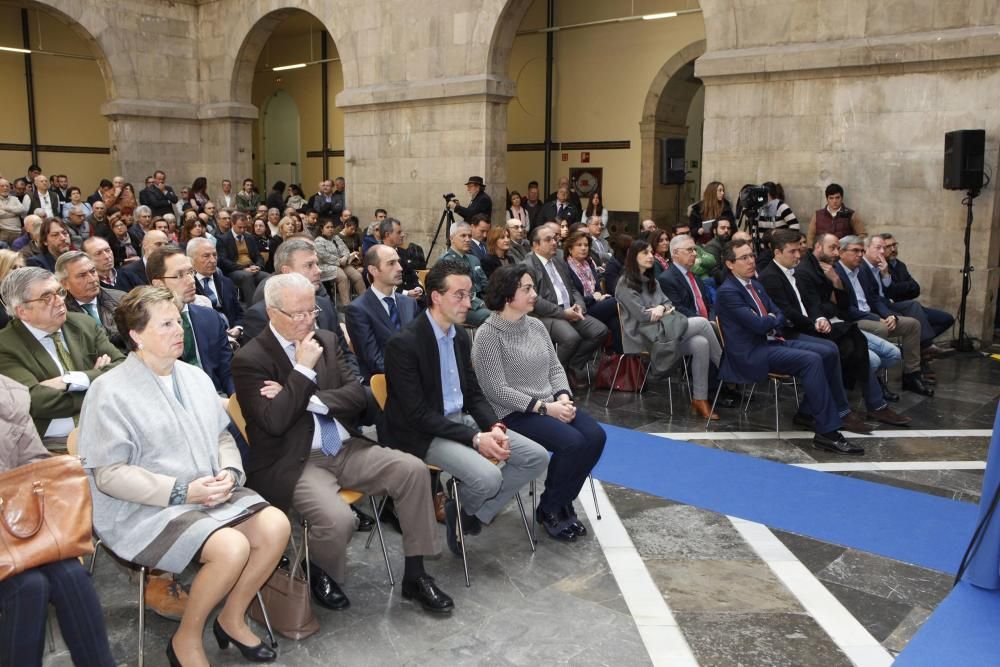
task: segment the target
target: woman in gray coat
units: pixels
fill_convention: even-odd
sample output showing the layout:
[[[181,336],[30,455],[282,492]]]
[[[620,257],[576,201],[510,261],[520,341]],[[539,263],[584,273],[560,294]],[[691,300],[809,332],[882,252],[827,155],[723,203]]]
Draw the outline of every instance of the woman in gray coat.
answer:
[[[257,662],[274,661],[276,653],[260,641],[246,623],[245,612],[257,592],[273,572],[290,536],[286,516],[242,484],[245,478],[237,448],[227,429],[229,419],[209,377],[199,368],[177,361],[185,346],[181,314],[170,289],[146,286],[133,289],[121,302],[114,317],[131,353],[123,363],[91,384],[81,411],[79,450],[91,475],[95,531],[116,554],[130,561],[171,572],[180,572],[194,559],[200,563],[179,628],[166,648],[170,665],[207,665],[202,639],[206,618],[221,601],[226,600],[212,628],[221,649],[234,643],[246,659]]]
[[[692,385],[692,412],[704,418],[719,419],[707,401],[709,364],[718,365],[721,359],[721,347],[709,322],[701,317],[686,318],[677,312],[653,276],[655,260],[651,246],[645,241],[639,240],[632,243],[626,258],[622,277],[618,282],[615,295],[620,307],[623,333],[623,348],[624,352],[647,351],[650,355],[653,374],[666,374],[681,356],[691,356],[690,372]]]

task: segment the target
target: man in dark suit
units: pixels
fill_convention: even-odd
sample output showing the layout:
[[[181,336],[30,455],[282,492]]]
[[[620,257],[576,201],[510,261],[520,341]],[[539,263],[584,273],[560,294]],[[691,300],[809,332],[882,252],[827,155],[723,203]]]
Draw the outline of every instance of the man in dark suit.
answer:
[[[556,192],[555,198],[543,204],[540,215],[542,221],[557,221],[566,220],[570,226],[580,221],[581,211],[578,204],[574,204],[570,199],[570,193],[568,187],[561,186]]]
[[[334,181],[327,179],[319,182],[319,191],[310,198],[308,205],[310,209],[317,212],[320,218],[340,218],[342,212],[345,208],[345,197],[344,188],[346,184],[344,178],[338,178]]]
[[[477,214],[470,219],[470,224],[472,235],[472,243],[470,249],[482,263],[488,253],[486,245],[487,240],[491,227],[490,218],[483,214]]]
[[[26,266],[34,266],[45,269],[54,274],[57,257],[71,249],[70,234],[60,218],[45,218],[42,223],[39,234],[40,253],[27,258]]]
[[[583,210],[582,201],[579,195],[571,185],[569,177],[563,176],[558,180],[557,189],[548,195],[545,201],[550,202],[557,200],[559,197],[559,189],[566,189],[566,200],[575,207],[578,212]],[[554,218],[543,218],[543,220],[553,219]],[[532,227],[536,226],[533,220]]]
[[[569,275],[570,270],[564,261],[556,257],[557,241],[556,233],[550,225],[541,225],[529,231],[532,251],[523,261],[529,268],[537,290],[537,300],[532,314],[543,322],[556,346],[559,359],[566,369],[571,388],[579,389],[587,387],[584,377],[586,366],[607,335],[608,329],[602,322],[587,314],[583,296],[575,288]]]
[[[239,288],[245,305],[248,309],[253,303],[253,295],[257,286],[270,275],[262,270],[264,263],[253,235],[248,232],[248,216],[241,212],[233,212],[231,215],[232,231],[219,238],[217,246],[219,263],[224,274],[232,280]]]
[[[723,255],[731,275],[720,287],[717,294],[718,315],[725,342],[725,352],[719,374],[724,380],[742,383],[754,383],[766,380],[769,371],[798,376],[806,389],[801,411],[813,418],[814,446],[837,453],[864,454],[863,448],[847,440],[840,432],[842,421],[830,387],[830,377],[840,373],[839,356],[834,345],[830,343],[831,351],[805,340],[786,340],[781,335],[786,323],[785,317],[768,296],[762,285],[753,278],[756,270],[755,258],[749,241],[739,240],[727,244]]]
[[[489,195],[486,193],[484,179],[479,176],[471,176],[465,185],[470,198],[470,204],[466,207],[460,206],[457,198],[450,201],[447,206],[461,216],[463,220],[470,222],[475,215],[482,214],[490,218],[492,214],[492,201]]]
[[[385,346],[388,340],[416,317],[420,309],[416,300],[395,292],[402,282],[402,269],[396,249],[383,245],[376,245],[365,256],[365,268],[369,275],[371,286],[348,306],[345,312],[346,325],[357,356],[363,377],[368,381],[372,375],[386,372],[383,357]]]
[[[67,308],[70,312],[84,313],[89,316],[104,329],[111,343],[126,353],[125,342],[119,332],[114,317],[114,313],[124,293],[120,291],[102,287],[94,264],[85,252],[73,250],[62,254],[56,262],[56,277],[67,293],[65,300]]]
[[[247,465],[248,485],[283,511],[293,506],[310,524],[313,563],[312,588],[314,599],[325,607],[344,610],[350,603],[340,586],[346,579],[347,545],[356,526],[350,507],[336,493],[341,487],[393,497],[402,529],[405,563],[402,597],[417,600],[428,612],[449,613],[455,605],[424,570],[423,558],[438,553],[429,474],[425,465],[414,457],[382,446],[361,436],[356,424],[367,406],[365,392],[343,360],[334,335],[314,328],[316,305],[314,284],[297,273],[274,276],[268,283],[265,300],[271,322],[267,329],[238,352],[233,367],[239,401],[246,417],[250,445]]]
[[[901,337],[903,342],[903,375],[902,384],[904,389],[927,396],[933,396],[934,392],[924,381],[921,371],[920,346],[921,325],[917,320],[891,313],[886,302],[880,294],[876,279],[864,264],[864,240],[854,234],[840,238],[840,259],[835,268],[848,296],[847,320],[857,322],[859,328],[882,338]]]
[[[783,313],[787,321],[783,334],[787,337],[814,338],[830,341],[837,345],[841,361],[841,374],[830,378],[834,399],[840,411],[847,404],[847,398],[842,378],[846,376],[851,383],[857,381],[862,383],[868,418],[892,425],[900,426],[908,424],[912,420],[895,412],[888,406],[877,378],[878,365],[870,366],[867,339],[855,325],[840,321],[832,322],[822,313],[818,295],[811,290],[809,280],[804,280],[797,270],[802,252],[801,244],[804,237],[798,230],[778,228],[771,233],[770,242],[773,258],[758,275],[769,296]],[[857,431],[857,425],[848,424],[855,417],[852,413],[844,419],[846,430]]]
[[[152,230],[145,234],[142,243],[142,259],[125,265],[118,271],[117,279],[122,291],[128,291],[137,286],[150,284],[146,269],[146,265],[149,256],[159,249],[168,245],[168,238],[162,231]]]
[[[232,351],[222,317],[212,309],[194,304],[196,292],[193,267],[189,258],[177,247],[167,247],[156,251],[147,260],[147,268],[151,285],[169,288],[182,304],[181,316],[184,333],[184,347],[180,360],[202,369],[212,380],[218,393],[227,396],[232,395],[235,390],[231,373]]]
[[[10,323],[0,331],[0,373],[28,387],[34,424],[46,445],[55,449],[65,449],[66,438],[75,426],[74,419],[78,418],[86,392],[92,381],[124,359],[124,355],[110,343],[103,329],[88,315],[67,312],[62,289],[52,274],[38,267],[28,267],[14,270],[4,278],[0,295],[6,307],[14,316]]]
[[[921,293],[921,286],[910,273],[905,263],[898,258],[898,240],[890,233],[883,233],[879,235],[884,240],[884,253],[891,279],[890,285],[886,289],[886,295],[895,302],[917,299]],[[954,325],[954,317],[945,311],[920,305],[936,338]],[[922,354],[928,358],[934,358],[940,351],[933,343],[922,350]]]
[[[91,236],[83,241],[82,249],[90,258],[94,265],[102,288],[112,289],[124,292],[124,287],[119,281],[118,271],[114,266],[114,255],[109,243],[100,236]]]
[[[225,318],[230,337],[238,339],[242,336],[245,315],[234,283],[217,268],[218,258],[215,246],[206,238],[193,238],[188,243],[185,250],[195,271],[196,292],[208,298],[215,310]]]
[[[51,189],[49,180],[45,175],[39,174],[34,177],[34,190],[26,194],[22,203],[25,207],[26,213],[32,214],[38,209],[45,210],[47,220],[56,217],[61,217],[62,201],[56,189]]]
[[[153,217],[162,217],[169,213],[174,213],[174,205],[178,203],[178,198],[171,187],[165,184],[166,174],[161,170],[156,170],[153,176],[153,182],[141,191],[139,195],[140,203],[150,208]]]
[[[662,290],[679,312],[688,317],[702,317],[708,319],[713,317],[712,305],[703,290],[701,282],[691,270],[697,258],[694,239],[690,235],[682,234],[672,238],[670,245],[671,261],[667,269],[661,272],[657,279]]]
[[[388,394],[385,409],[385,440],[389,445],[410,453],[452,474],[463,482],[459,487],[463,532],[477,535],[483,522],[489,523],[525,484],[540,476],[548,464],[548,454],[540,444],[505,428],[482,392],[472,367],[470,338],[461,325],[470,306],[471,278],[465,264],[441,259],[426,275],[429,308],[388,341],[385,351],[385,363]],[[457,528],[458,509],[453,498],[445,505],[448,546],[455,555],[462,555]],[[499,470],[493,461],[505,461],[503,468]]]
[[[400,294],[410,297],[422,304],[423,298],[423,289],[420,284],[417,268],[411,255],[401,248],[403,241],[404,235],[400,221],[393,218],[385,218],[380,223],[380,230],[383,245],[396,250],[402,271],[401,282],[397,287]]]

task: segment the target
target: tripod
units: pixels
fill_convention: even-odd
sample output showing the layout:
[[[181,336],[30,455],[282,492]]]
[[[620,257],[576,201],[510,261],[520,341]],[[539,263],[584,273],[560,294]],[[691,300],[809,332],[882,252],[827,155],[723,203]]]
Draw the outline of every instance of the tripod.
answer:
[[[443,211],[433,238],[426,256],[428,260],[432,257],[434,248],[446,220],[450,226],[454,221],[454,212],[450,209],[446,207]],[[450,244],[446,233],[446,246],[450,245]]]
[[[966,335],[967,296],[971,288],[971,272],[975,269],[971,265],[971,232],[973,221],[973,208],[974,200],[980,193],[978,189],[971,188],[962,202],[967,208],[967,214],[964,238],[964,261],[962,271],[963,277],[961,298],[959,312],[959,331],[958,338],[955,343],[955,349],[961,352],[970,352],[974,350],[971,338]]]

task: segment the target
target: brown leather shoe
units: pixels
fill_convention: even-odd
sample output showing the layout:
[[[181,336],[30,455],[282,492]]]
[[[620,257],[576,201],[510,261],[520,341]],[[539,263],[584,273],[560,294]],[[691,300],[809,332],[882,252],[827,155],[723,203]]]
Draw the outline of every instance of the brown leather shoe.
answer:
[[[855,433],[868,434],[872,433],[872,428],[865,423],[861,418],[852,411],[842,417],[842,430],[849,431]]]
[[[707,400],[701,399],[696,399],[691,401],[692,413],[693,414],[705,419],[717,420],[720,419],[719,415],[711,411],[711,406]]]
[[[881,409],[874,411],[869,411],[866,416],[870,419],[874,419],[882,423],[899,426],[903,426],[907,425],[912,421],[910,417],[902,415],[892,410],[888,405]]]
[[[437,522],[443,524],[445,523],[445,503],[447,499],[446,494],[442,491],[438,491],[434,497],[435,517]]]
[[[145,607],[158,615],[169,620],[179,621],[184,613],[188,598],[188,594],[179,582],[175,581],[172,577],[163,578],[159,577],[150,577],[147,582],[145,593]]]

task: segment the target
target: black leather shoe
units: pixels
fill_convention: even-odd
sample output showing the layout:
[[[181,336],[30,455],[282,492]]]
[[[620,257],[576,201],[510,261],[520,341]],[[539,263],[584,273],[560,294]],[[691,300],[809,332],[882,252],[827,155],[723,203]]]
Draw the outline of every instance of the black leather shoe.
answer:
[[[447,545],[450,551],[457,557],[461,557],[462,553],[458,535],[457,520],[457,506],[454,500],[448,499],[445,503],[445,514],[446,536]]]
[[[353,510],[358,519],[357,532],[369,532],[374,529],[375,523],[373,518],[365,513],[357,509],[352,507]]]
[[[311,582],[311,590],[314,600],[323,607],[338,611],[346,609],[350,606],[350,602],[346,595],[335,581],[324,571],[313,563],[304,561],[302,565],[303,569],[310,568],[309,575]]]
[[[903,389],[926,396],[934,396],[934,390],[925,384],[919,373],[912,373],[910,374],[904,375],[902,382]]]
[[[588,533],[586,528],[580,521],[571,503],[569,506],[563,507],[562,514],[568,522],[568,526],[577,537],[585,537]]]
[[[252,647],[244,645],[230,637],[221,626],[217,617],[213,625],[213,633],[219,645],[220,649],[226,649],[231,644],[237,648],[245,660],[249,662],[262,663],[275,661],[277,657],[276,651],[261,642]]]
[[[723,408],[730,409],[736,407],[736,399],[731,397],[720,395],[716,402],[716,408]]]
[[[885,400],[891,402],[898,402],[900,399],[900,395],[889,390],[888,385],[880,379],[879,381]]]
[[[834,453],[856,455],[863,455],[865,452],[864,448],[849,441],[839,432],[836,431],[822,434],[816,433],[813,439],[814,446]]]
[[[424,574],[411,580],[403,579],[401,590],[403,599],[411,599],[420,603],[424,610],[434,613],[444,614],[451,613],[454,608],[454,603],[451,597],[442,591],[436,584],[432,576]]]
[[[182,667],[180,662],[175,653],[172,643],[173,637],[168,640],[168,644],[166,650],[166,655],[169,667]]]
[[[536,512],[536,518],[544,527],[549,535],[553,538],[562,541],[572,542],[576,540],[577,535],[569,525],[568,521],[553,513],[543,511],[540,506]]]
[[[793,423],[797,425],[805,427],[811,430],[814,426],[815,422],[814,418],[810,415],[798,411],[793,417]]]

